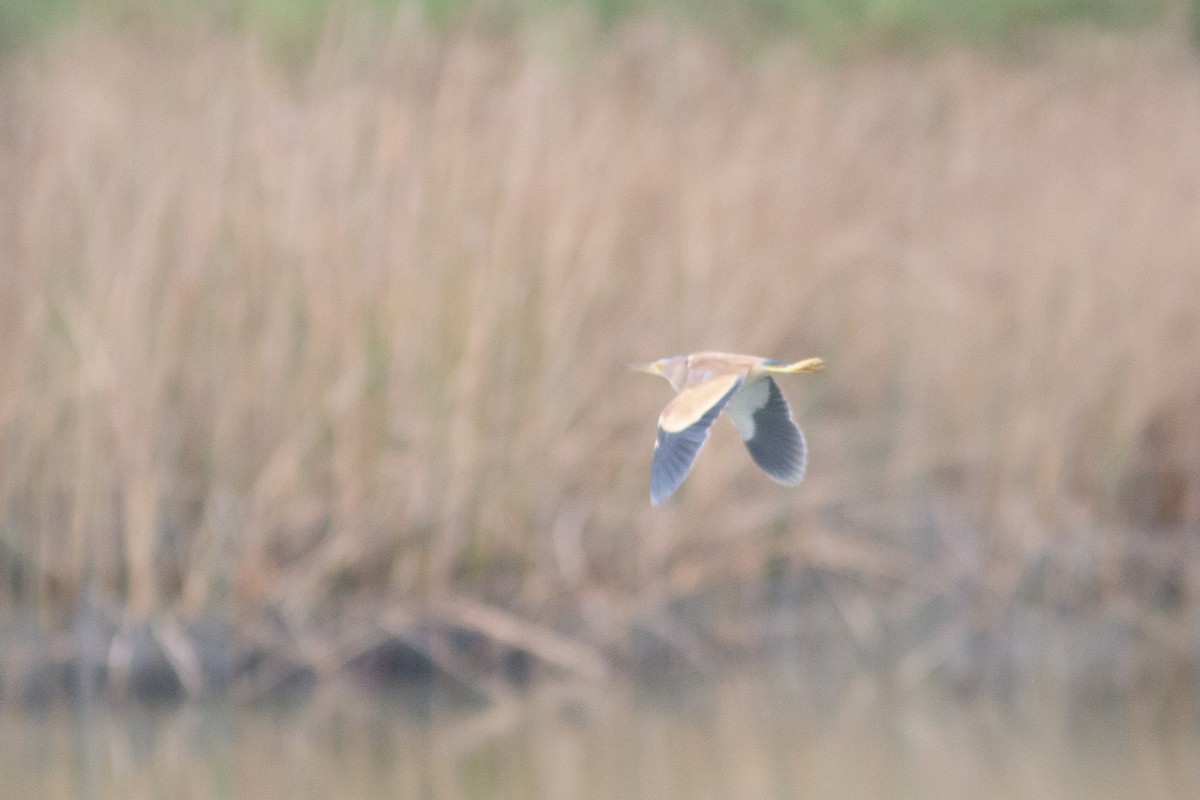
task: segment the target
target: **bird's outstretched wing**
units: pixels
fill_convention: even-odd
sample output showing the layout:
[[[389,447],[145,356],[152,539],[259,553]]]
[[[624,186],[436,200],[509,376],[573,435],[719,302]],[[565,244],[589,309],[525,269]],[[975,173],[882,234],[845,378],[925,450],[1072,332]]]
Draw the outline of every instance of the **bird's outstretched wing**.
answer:
[[[807,456],[805,439],[800,429],[792,419],[789,406],[777,384],[770,376],[753,379],[729,403],[729,414],[755,462],[772,478],[783,485],[794,486],[801,481],[805,473]]]
[[[660,415],[651,476],[651,502],[655,507],[673,494],[688,474],[701,448],[708,437],[711,426],[743,382],[743,374],[727,374],[710,380],[680,392],[664,409]]]

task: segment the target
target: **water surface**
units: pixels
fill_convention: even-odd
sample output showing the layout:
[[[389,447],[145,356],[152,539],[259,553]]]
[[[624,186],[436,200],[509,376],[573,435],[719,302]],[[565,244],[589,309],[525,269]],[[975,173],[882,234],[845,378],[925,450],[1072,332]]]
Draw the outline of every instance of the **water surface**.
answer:
[[[92,708],[0,711],[0,796],[106,798],[312,798],[345,797],[442,798],[747,798],[1200,798],[1200,714],[1167,690],[1138,700],[1094,701],[1031,695],[1019,701],[967,698],[945,691],[889,692],[870,682],[849,685],[836,699],[802,691],[792,685],[749,672],[700,683],[663,682],[655,687],[619,681],[602,687],[545,685],[492,705],[469,703],[448,692],[382,698],[348,689],[323,690],[311,702],[289,708],[248,708],[224,704],[192,705],[170,710]]]

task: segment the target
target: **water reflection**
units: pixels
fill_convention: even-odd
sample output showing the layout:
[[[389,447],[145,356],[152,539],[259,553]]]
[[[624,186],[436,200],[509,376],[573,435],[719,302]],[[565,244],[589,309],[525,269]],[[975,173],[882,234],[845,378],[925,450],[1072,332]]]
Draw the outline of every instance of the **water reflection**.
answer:
[[[223,705],[191,706],[172,711],[91,709],[26,712],[9,709],[0,714],[0,794],[7,797],[139,798],[168,797],[628,798],[750,798],[835,797],[939,798],[990,797],[1051,798],[1200,797],[1200,727],[1196,709],[1169,696],[1101,706],[1046,697],[1005,704],[933,692],[892,698],[872,684],[852,685],[835,705],[758,676],[740,675],[696,686],[545,686],[489,706],[471,705],[447,689],[414,704],[410,698],[383,699],[332,688],[300,708],[246,709]]]

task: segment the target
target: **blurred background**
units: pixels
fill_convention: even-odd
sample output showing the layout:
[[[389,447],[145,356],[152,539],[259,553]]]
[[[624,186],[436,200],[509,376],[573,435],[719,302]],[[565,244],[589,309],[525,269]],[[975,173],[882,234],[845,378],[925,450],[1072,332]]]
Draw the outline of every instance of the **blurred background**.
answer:
[[[1200,796],[1200,87],[1195,6],[1166,0],[746,0],[732,5],[699,0],[0,0],[0,793],[17,797],[1189,797]],[[659,509],[647,501],[655,420],[671,391],[623,365],[705,348],[829,362],[825,372],[782,381],[810,447],[809,474],[797,489],[779,488],[754,467],[732,427],[720,421],[684,488]]]

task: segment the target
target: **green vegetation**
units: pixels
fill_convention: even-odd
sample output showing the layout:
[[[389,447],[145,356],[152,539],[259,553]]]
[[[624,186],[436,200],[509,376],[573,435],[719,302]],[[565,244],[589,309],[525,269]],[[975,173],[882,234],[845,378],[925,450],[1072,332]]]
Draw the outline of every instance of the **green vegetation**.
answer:
[[[411,11],[438,27],[473,19],[509,25],[540,18],[581,11],[610,26],[640,15],[666,16],[702,27],[762,36],[796,33],[825,48],[877,43],[933,42],[948,39],[988,40],[1008,38],[1024,30],[1047,25],[1081,23],[1105,27],[1139,26],[1162,18],[1165,7],[1163,0],[744,0],[730,3],[713,0],[202,0],[195,2],[175,0],[0,0],[0,43],[14,44],[58,27],[81,15],[113,21],[184,18],[255,32],[288,51],[299,51],[313,43],[330,15],[352,9],[370,9],[386,18],[398,12]]]

